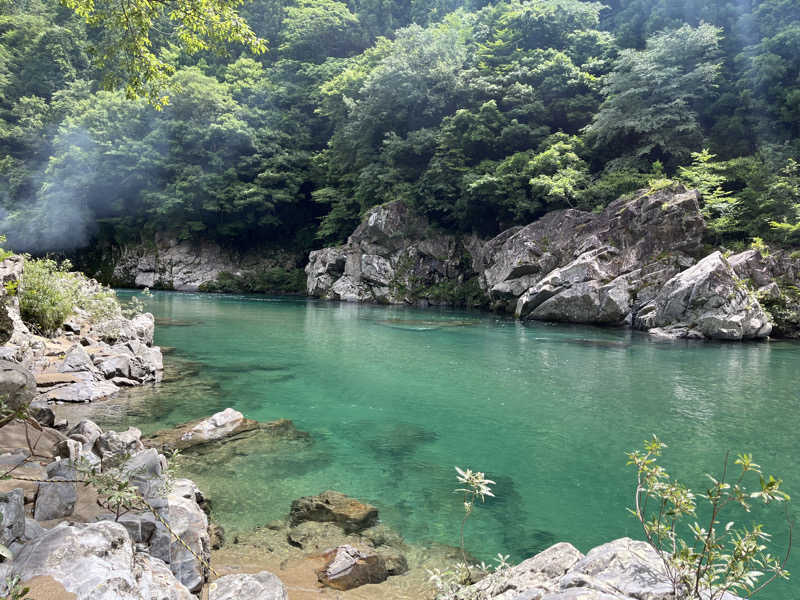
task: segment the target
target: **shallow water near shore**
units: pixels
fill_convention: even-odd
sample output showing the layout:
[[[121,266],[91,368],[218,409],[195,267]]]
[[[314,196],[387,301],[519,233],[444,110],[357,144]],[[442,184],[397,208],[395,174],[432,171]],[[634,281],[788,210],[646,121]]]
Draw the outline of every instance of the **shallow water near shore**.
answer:
[[[800,493],[800,463],[795,459],[800,417],[800,344],[785,342],[743,344],[659,343],[640,333],[612,329],[520,323],[483,313],[339,304],[300,299],[154,292],[144,306],[158,318],[155,343],[175,348],[165,359],[169,366],[166,382],[150,390],[125,393],[121,401],[85,407],[105,427],[137,426],[147,433],[232,407],[257,420],[292,419],[297,428],[311,433],[312,442],[260,447],[252,445],[206,453],[196,460],[184,458],[184,474],[195,479],[213,501],[215,516],[232,536],[286,515],[292,499],[332,488],[379,506],[383,520],[411,541],[457,544],[462,508],[454,465],[485,471],[498,497],[477,506],[465,529],[467,550],[487,562],[500,551],[518,561],[559,541],[569,541],[583,551],[621,536],[641,537],[638,525],[628,514],[635,480],[624,455],[654,433],[670,446],[663,461],[673,474],[699,490],[705,489],[704,472],[719,472],[726,452],[750,451],[767,472],[783,477],[788,492]],[[799,550],[788,565],[795,582],[776,584],[758,597],[776,600],[796,597],[800,584]],[[780,520],[755,507],[753,517],[767,521],[779,551],[787,541]]]

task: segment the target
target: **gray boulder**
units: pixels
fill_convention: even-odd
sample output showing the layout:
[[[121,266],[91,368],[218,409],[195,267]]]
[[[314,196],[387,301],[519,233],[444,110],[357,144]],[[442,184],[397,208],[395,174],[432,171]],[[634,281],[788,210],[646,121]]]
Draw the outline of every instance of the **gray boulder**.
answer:
[[[100,435],[94,443],[93,448],[94,452],[100,457],[104,465],[116,466],[127,460],[132,456],[144,450],[144,446],[141,440],[141,431],[131,426],[127,431],[123,432],[108,431]]]
[[[69,516],[73,514],[77,500],[77,484],[70,482],[77,479],[77,473],[69,461],[59,460],[47,466],[48,481],[40,483],[35,503],[33,516],[38,521],[45,521]]]
[[[75,344],[67,353],[64,359],[58,367],[58,372],[63,373],[90,372],[95,372],[94,365],[91,358],[83,346],[79,344]]]
[[[209,562],[211,546],[208,530],[208,517],[198,504],[194,494],[186,498],[186,485],[176,485],[174,490],[168,496],[168,521],[173,531],[191,548],[191,552],[182,544],[178,541],[173,539],[170,548],[170,568],[177,578],[192,592],[200,591],[208,575],[206,567],[195,555],[199,556],[207,563]]]
[[[154,327],[154,316],[150,313],[143,313],[136,316],[132,319],[121,317],[111,319],[95,324],[92,328],[92,335],[104,342],[111,344],[135,340],[148,345],[152,345],[153,341]]]
[[[239,574],[222,576],[209,585],[209,600],[288,600],[288,594],[285,587],[278,577],[266,571],[254,574]]]
[[[523,598],[527,596],[539,599],[542,595],[559,590],[558,581],[570,571],[584,556],[569,543],[559,543],[509,569],[491,574],[471,586],[464,588],[452,596],[450,600],[471,600],[497,598],[509,599]]]
[[[9,410],[16,411],[28,407],[31,402],[36,395],[36,384],[35,379],[32,373],[18,364],[7,360],[0,360],[0,400]]]
[[[670,279],[652,300],[639,310],[633,323],[640,329],[661,328],[659,334],[663,335],[665,330],[675,329],[680,337],[686,337],[691,332],[699,332],[704,338],[731,340],[766,338],[770,334],[772,327],[768,317],[761,307],[758,300],[720,252],[714,252],[693,266]]]
[[[8,546],[14,541],[24,536],[25,532],[25,521],[24,496],[22,488],[17,488],[5,493],[0,493],[0,515],[2,518],[0,521],[0,544]]]
[[[164,563],[147,555],[135,553],[125,527],[118,523],[104,521],[96,523],[61,523],[23,546],[13,562],[0,564],[0,583],[15,573],[24,582],[36,576],[50,576],[82,600],[192,600],[191,594],[171,573]]]

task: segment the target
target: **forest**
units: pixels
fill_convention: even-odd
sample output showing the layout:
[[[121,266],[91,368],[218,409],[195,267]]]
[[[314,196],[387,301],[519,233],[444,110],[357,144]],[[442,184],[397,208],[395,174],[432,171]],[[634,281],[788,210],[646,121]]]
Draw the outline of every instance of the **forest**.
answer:
[[[263,52],[235,43],[200,49],[181,43],[155,22],[152,51],[167,68],[161,99],[134,93],[96,53],[109,33],[55,0],[5,0],[0,5],[0,223],[11,248],[39,253],[74,250],[102,240],[117,244],[145,241],[161,230],[183,239],[206,239],[239,249],[268,244],[302,251],[345,240],[368,208],[402,198],[442,228],[487,236],[563,207],[597,211],[624,193],[677,180],[704,192],[704,211],[715,246],[745,247],[755,239],[788,247],[800,244],[800,4],[793,1],[614,0],[605,4],[575,0],[346,0],[256,0],[241,5],[241,15],[265,43]]]

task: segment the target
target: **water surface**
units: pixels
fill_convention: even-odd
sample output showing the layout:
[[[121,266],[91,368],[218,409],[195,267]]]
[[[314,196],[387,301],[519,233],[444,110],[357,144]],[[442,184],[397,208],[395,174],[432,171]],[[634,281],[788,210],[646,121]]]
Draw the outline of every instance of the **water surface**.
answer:
[[[216,516],[229,531],[244,530],[286,515],[291,499],[333,488],[377,505],[384,520],[413,541],[457,542],[462,506],[456,488],[454,465],[485,471],[495,482],[496,497],[477,507],[466,528],[467,547],[475,555],[488,561],[499,551],[519,560],[558,541],[569,541],[583,551],[620,536],[641,537],[638,525],[625,511],[632,501],[633,477],[624,454],[655,432],[670,445],[664,464],[692,486],[704,486],[704,472],[719,468],[726,451],[750,450],[759,464],[786,480],[789,491],[800,491],[797,434],[800,423],[800,345],[784,342],[742,344],[664,343],[624,330],[520,323],[488,314],[330,303],[299,299],[167,293],[158,292],[144,302],[157,317],[156,343],[175,348],[164,360],[180,367],[189,376],[164,384],[130,404],[126,413],[106,414],[105,426],[137,425],[147,432],[206,415],[230,406],[259,421],[287,418],[312,435],[313,443],[205,455],[186,467],[211,498]],[[781,584],[762,596],[775,599],[799,597],[800,584]],[[800,579],[800,550],[790,565]]]

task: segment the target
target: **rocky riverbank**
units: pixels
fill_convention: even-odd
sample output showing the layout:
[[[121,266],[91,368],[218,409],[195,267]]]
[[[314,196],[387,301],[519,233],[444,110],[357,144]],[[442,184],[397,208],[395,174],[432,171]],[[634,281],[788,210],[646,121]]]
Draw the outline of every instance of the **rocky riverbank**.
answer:
[[[660,337],[734,340],[766,338],[772,334],[796,337],[800,258],[781,251],[767,257],[753,250],[733,255],[708,250],[703,241],[707,229],[701,214],[697,192],[678,187],[652,192],[645,190],[613,202],[599,214],[569,209],[552,212],[524,227],[514,227],[487,241],[438,231],[398,200],[370,210],[345,245],[311,252],[307,268],[307,294],[321,298],[357,302],[429,305],[467,304],[488,307],[521,319],[634,327]]]

